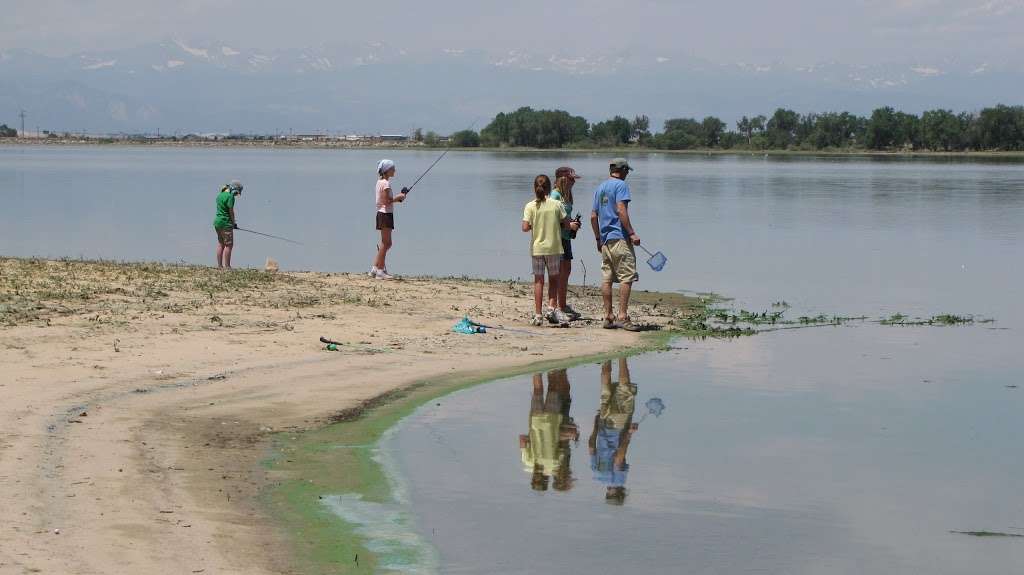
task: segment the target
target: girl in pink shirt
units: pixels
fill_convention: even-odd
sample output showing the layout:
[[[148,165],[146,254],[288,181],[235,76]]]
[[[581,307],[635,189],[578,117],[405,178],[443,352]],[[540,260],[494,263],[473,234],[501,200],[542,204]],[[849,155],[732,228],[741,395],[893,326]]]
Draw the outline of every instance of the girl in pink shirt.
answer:
[[[376,229],[380,231],[381,239],[375,260],[369,272],[370,277],[378,279],[392,279],[386,268],[386,254],[392,246],[392,233],[395,227],[394,223],[393,204],[404,201],[407,195],[407,189],[403,188],[397,196],[393,195],[390,183],[396,172],[395,164],[392,160],[384,159],[378,163],[378,180],[376,186]]]

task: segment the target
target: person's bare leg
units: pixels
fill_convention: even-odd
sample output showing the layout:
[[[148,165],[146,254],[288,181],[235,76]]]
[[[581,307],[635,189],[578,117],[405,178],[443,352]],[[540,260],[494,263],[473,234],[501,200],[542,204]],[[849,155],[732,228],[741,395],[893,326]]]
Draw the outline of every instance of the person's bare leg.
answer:
[[[631,283],[621,283],[619,289],[619,321],[625,321],[628,317],[628,308],[631,291]]]
[[[378,248],[377,255],[374,262],[374,266],[379,270],[386,270],[386,256],[388,251],[392,246],[392,229],[381,229],[381,242]]]
[[[560,286],[560,275],[550,275],[549,271],[549,279],[548,298],[549,307],[553,309],[558,309],[558,294]]]
[[[223,253],[223,266],[226,270],[231,268],[231,258],[233,246],[224,246]]]
[[[544,295],[544,275],[534,275],[534,291],[535,315],[542,315],[542,310]]]
[[[217,267],[222,269],[223,265],[223,259],[224,245],[218,242],[218,246],[216,252]]]
[[[620,384],[630,385],[631,381],[628,364],[628,359],[625,357],[620,357],[618,361],[619,373],[619,380]]]
[[[604,282],[601,289],[604,309],[605,319],[614,320],[614,316],[612,304],[612,282]]]
[[[560,263],[559,278],[560,278],[558,294],[558,309],[564,309],[567,305],[567,289],[572,268],[571,264],[571,260],[562,260]]]

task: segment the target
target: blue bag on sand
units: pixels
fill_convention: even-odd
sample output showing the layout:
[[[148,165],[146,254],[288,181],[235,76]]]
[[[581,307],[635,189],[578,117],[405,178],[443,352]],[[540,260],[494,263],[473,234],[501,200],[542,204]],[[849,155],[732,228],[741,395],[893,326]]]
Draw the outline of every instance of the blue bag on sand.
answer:
[[[486,329],[482,326],[476,325],[466,316],[452,327],[452,331],[458,333],[467,334],[486,333]]]

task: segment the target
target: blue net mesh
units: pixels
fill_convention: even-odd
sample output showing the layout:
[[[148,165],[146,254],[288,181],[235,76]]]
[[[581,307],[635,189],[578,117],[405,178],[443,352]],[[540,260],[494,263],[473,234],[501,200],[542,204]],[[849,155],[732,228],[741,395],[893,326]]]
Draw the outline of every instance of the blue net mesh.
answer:
[[[659,251],[652,255],[647,261],[652,270],[657,271],[661,271],[667,263],[667,259],[662,252]]]

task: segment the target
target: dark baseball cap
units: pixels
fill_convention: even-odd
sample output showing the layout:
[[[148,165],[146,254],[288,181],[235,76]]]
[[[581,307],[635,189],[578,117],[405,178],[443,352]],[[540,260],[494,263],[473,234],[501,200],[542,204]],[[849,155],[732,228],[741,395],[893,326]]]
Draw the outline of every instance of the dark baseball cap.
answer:
[[[573,168],[567,166],[563,166],[556,169],[555,175],[556,179],[564,176],[572,178],[573,180],[577,180],[581,179],[581,176],[577,174]]]
[[[627,172],[633,171],[633,169],[625,158],[615,158],[610,162],[609,167],[611,171],[623,171]]]

